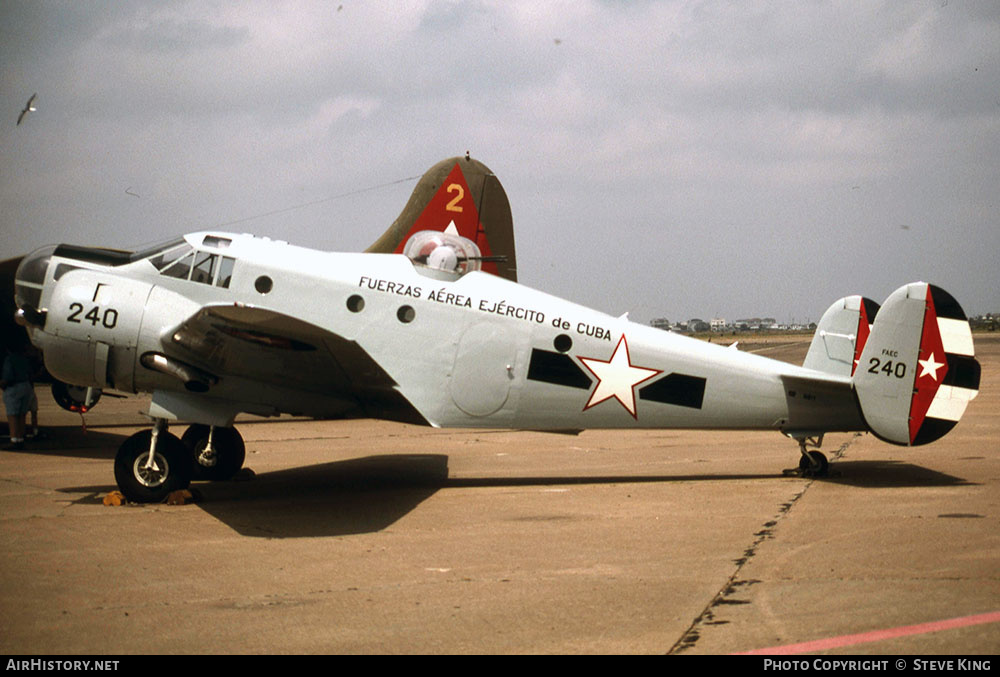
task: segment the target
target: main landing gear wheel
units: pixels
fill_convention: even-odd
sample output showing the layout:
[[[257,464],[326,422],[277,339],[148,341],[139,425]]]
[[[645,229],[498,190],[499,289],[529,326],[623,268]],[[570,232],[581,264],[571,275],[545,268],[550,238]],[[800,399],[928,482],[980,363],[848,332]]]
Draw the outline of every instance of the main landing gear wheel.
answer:
[[[149,455],[153,431],[145,430],[131,436],[121,445],[115,459],[115,477],[119,488],[128,501],[139,503],[162,502],[173,491],[187,488],[191,478],[191,454],[177,437],[165,431],[159,432],[152,460]]]
[[[211,427],[200,423],[189,426],[180,440],[193,455],[194,461],[194,479],[199,480],[223,481],[231,479],[239,472],[245,460],[245,444],[238,431],[231,427]]]
[[[827,475],[829,467],[829,463],[825,455],[821,451],[812,450],[801,456],[799,463],[799,470],[803,476],[817,476],[822,477]]]

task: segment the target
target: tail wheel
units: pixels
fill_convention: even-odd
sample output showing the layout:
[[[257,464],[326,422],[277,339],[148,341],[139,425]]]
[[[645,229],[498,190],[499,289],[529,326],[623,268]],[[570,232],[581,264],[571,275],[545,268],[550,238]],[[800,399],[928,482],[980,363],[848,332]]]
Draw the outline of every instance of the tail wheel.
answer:
[[[822,477],[827,475],[829,467],[829,463],[825,455],[821,451],[812,450],[801,456],[799,463],[799,470],[805,476],[817,476]]]
[[[151,460],[149,454],[152,431],[146,430],[130,436],[120,447],[115,460],[115,478],[122,493],[130,502],[145,503],[162,502],[171,492],[188,487],[191,479],[191,460],[189,451],[176,436],[164,431],[158,435],[156,448]]]
[[[245,444],[237,429],[230,427],[215,427],[213,431],[208,425],[194,424],[189,427],[180,440],[193,456],[194,461],[193,466],[194,470],[193,479],[198,480],[223,481],[232,479],[243,466],[245,459]],[[211,431],[212,448],[208,449],[209,435]]]

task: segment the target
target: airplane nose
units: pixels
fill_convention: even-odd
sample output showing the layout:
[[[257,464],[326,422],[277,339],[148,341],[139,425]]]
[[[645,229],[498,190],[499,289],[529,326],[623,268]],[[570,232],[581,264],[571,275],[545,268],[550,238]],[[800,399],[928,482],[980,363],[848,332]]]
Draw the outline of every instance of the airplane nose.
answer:
[[[21,309],[38,311],[41,301],[41,297],[50,258],[56,249],[56,245],[50,245],[36,250],[24,257],[17,269],[15,275],[15,303]]]

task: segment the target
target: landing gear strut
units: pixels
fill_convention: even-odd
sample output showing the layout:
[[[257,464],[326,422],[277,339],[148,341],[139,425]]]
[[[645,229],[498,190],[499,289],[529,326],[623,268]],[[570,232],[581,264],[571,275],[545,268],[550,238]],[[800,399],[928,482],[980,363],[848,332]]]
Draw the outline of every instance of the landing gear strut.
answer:
[[[140,503],[162,502],[173,491],[187,488],[191,480],[192,466],[190,453],[177,437],[166,431],[166,420],[156,418],[152,430],[145,430],[131,436],[120,446],[115,459],[115,477],[120,490],[128,501]]]
[[[180,440],[193,456],[194,479],[199,480],[224,481],[232,479],[242,467],[245,459],[245,443],[236,428],[211,426],[199,424],[189,426]]]

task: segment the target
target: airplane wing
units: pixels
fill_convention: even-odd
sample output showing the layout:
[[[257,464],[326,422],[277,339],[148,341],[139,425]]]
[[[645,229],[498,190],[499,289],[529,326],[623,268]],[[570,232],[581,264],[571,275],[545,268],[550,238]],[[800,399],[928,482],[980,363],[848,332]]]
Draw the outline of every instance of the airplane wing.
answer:
[[[264,389],[296,390],[313,399],[317,410],[322,410],[324,401],[356,404],[352,417],[375,417],[425,425],[426,421],[399,392],[394,381],[363,348],[355,342],[290,316],[266,309],[228,305],[205,306],[165,336],[164,344],[172,357],[189,362],[222,382],[231,376],[258,384]]]

